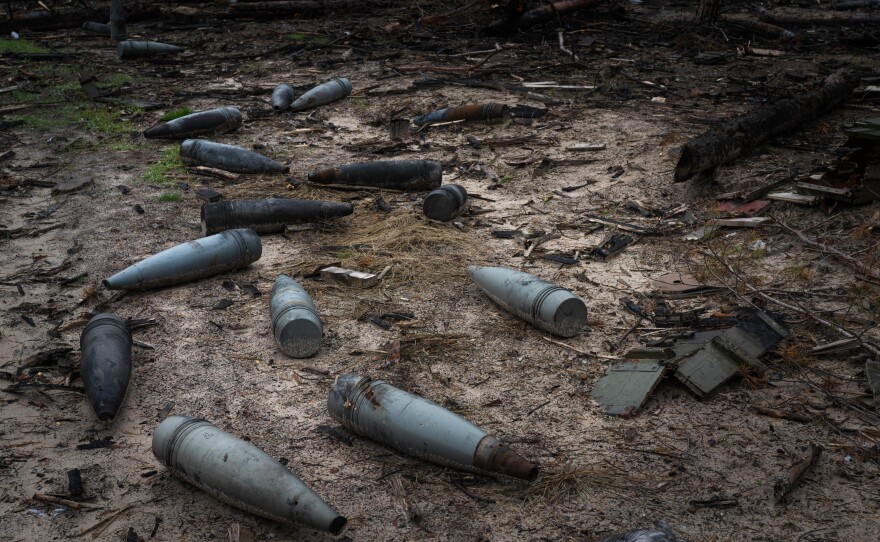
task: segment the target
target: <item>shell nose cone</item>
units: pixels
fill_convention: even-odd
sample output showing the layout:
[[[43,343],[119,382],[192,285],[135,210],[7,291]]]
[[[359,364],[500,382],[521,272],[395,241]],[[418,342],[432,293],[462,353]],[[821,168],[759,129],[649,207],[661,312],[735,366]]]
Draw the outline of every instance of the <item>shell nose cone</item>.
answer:
[[[156,429],[153,434],[152,443],[152,450],[154,455],[162,464],[167,466],[168,451],[174,436],[178,429],[185,423],[196,418],[185,416],[176,416],[168,416]]]

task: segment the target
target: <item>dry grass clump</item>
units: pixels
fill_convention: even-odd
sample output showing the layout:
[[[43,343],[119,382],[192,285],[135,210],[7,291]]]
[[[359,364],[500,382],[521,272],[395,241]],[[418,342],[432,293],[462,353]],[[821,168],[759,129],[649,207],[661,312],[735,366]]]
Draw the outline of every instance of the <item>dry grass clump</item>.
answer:
[[[646,496],[651,493],[650,489],[637,481],[620,474],[613,474],[606,470],[566,464],[562,464],[556,468],[550,467],[543,471],[536,482],[525,488],[521,494],[522,498],[538,497],[552,504],[561,504],[573,498],[583,498],[588,488],[595,495],[605,494],[616,495],[625,494]]]
[[[355,225],[338,239],[340,246],[353,247],[336,255],[344,264],[350,263],[354,267],[378,272],[388,265],[393,267],[386,276],[391,280],[429,283],[443,277],[464,275],[467,260],[475,256],[476,250],[471,239],[451,225],[430,223],[411,212],[397,210],[388,216],[377,218],[374,213],[355,214]]]
[[[776,353],[780,359],[780,363],[785,366],[795,368],[799,368],[808,365],[811,358],[806,352],[803,346],[793,341],[791,341],[786,344],[776,347]]]

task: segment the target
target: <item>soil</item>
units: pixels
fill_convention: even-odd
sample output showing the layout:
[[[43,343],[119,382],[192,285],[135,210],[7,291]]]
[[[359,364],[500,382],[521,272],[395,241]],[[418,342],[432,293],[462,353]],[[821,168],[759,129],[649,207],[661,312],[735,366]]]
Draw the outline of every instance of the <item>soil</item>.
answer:
[[[129,24],[129,36],[185,45],[184,55],[156,61],[119,61],[108,39],[78,30],[22,31],[22,39],[76,56],[48,61],[0,57],[1,90],[18,84],[19,91],[0,94],[0,150],[16,153],[0,163],[0,251],[0,386],[0,540],[124,539],[131,528],[144,540],[229,540],[247,540],[591,540],[664,521],[685,541],[874,540],[880,526],[878,416],[865,382],[863,350],[811,356],[810,349],[844,337],[803,314],[771,304],[742,283],[877,342],[879,286],[827,254],[810,250],[773,222],[756,229],[726,229],[695,243],[681,238],[715,215],[718,194],[754,189],[798,170],[802,175],[833,160],[847,123],[878,115],[877,93],[861,87],[847,104],[718,170],[710,181],[671,182],[679,146],[716,123],[782,96],[817,87],[828,73],[849,64],[865,78],[880,75],[877,47],[847,45],[839,25],[797,28],[801,37],[789,43],[749,31],[731,21],[756,16],[745,3],[731,2],[729,20],[715,25],[692,24],[696,1],[601,7],[560,18],[566,44],[579,60],[560,51],[555,22],[498,38],[478,32],[495,17],[481,2],[429,26],[417,19],[467,6],[465,2],[421,2],[302,19],[250,21],[212,18],[225,8],[205,3],[194,20],[169,17]],[[666,333],[623,309],[620,297],[644,302],[655,276],[682,270],[724,288],[712,296],[669,301],[675,309],[706,307],[708,314],[754,305],[783,313],[793,335],[765,358],[769,372],[734,379],[703,400],[669,377],[635,417],[624,419],[603,415],[589,394],[594,382],[624,353]],[[356,435],[349,446],[318,427],[340,427],[327,413],[326,399],[333,377],[350,372],[377,377],[453,410],[498,437],[543,469],[534,484],[467,474],[414,459]],[[170,475],[151,452],[151,433],[168,413],[202,417],[284,462],[350,522],[342,538],[272,522],[232,508]],[[210,187],[229,199],[277,196],[352,202],[354,215],[262,237],[263,257],[247,268],[183,285],[115,297],[99,281],[154,253],[200,236],[198,188]],[[246,119],[240,130],[211,139],[250,148],[290,165],[291,175],[242,175],[235,181],[197,175],[172,162],[165,172],[150,174],[178,145],[141,137],[162,113],[182,106],[195,110],[239,106]],[[470,195],[471,212],[450,223],[429,223],[421,213],[422,194],[335,190],[303,182],[317,168],[377,159],[432,159],[442,162],[444,181],[463,185]],[[135,331],[134,368],[125,404],[112,424],[97,422],[78,378],[79,335],[94,308],[156,323]],[[567,287],[588,302],[589,330],[571,339],[552,338],[494,305],[466,275],[467,264],[506,266]],[[762,212],[871,265],[877,260],[875,204],[822,211],[776,201]],[[298,275],[324,321],[323,348],[309,360],[289,359],[274,345],[267,298],[278,273]],[[388,122],[450,106],[489,101],[547,109],[547,115],[497,126],[469,123],[423,129],[397,145],[389,139]],[[302,91],[338,75],[351,78],[352,96],[310,112],[272,114],[268,95],[282,81]],[[592,231],[587,213],[655,229],[606,262],[588,256],[610,231]],[[390,265],[379,286],[361,291],[301,275],[332,263],[377,274]],[[774,504],[773,487],[812,443],[825,451],[786,504]],[[118,99],[162,102],[155,111],[117,103],[89,103],[77,84],[81,71],[91,71]],[[36,492],[68,497],[67,470],[81,470],[85,501],[98,507],[73,510],[31,499]],[[424,86],[423,78],[491,81],[514,85],[543,81],[588,88],[537,88],[531,94],[445,82]],[[634,199],[658,211],[686,205],[695,222],[640,217],[625,206]],[[61,346],[73,349],[69,360],[34,370],[21,369],[29,356]],[[528,240],[497,238],[492,231],[517,228],[526,233],[560,233],[526,255]],[[415,316],[386,330],[359,316],[392,312]],[[765,417],[750,410],[757,404],[806,416],[808,423]],[[71,192],[53,193],[54,184],[85,177],[92,181]],[[724,53],[721,64],[698,64],[695,56],[704,51]],[[562,265],[539,256],[560,253],[579,257],[576,265]],[[400,340],[402,358],[388,367],[383,352]],[[78,445],[108,437],[112,446],[78,450]],[[566,150],[584,142],[607,147],[590,153]],[[378,195],[392,210],[377,210]]]

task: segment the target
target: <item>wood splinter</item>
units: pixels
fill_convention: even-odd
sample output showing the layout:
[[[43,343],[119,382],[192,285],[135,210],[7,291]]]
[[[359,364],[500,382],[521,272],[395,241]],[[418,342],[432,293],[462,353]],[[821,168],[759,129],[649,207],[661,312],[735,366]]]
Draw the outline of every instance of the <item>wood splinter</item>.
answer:
[[[32,499],[48,503],[60,505],[73,510],[90,509],[100,509],[104,507],[98,505],[82,502],[78,502],[58,497],[39,493],[35,493]]]
[[[790,501],[790,494],[800,483],[804,476],[808,474],[813,468],[817,462],[823,450],[820,446],[812,444],[808,445],[808,456],[793,465],[787,473],[779,480],[774,485],[773,491],[774,495],[774,499],[777,504],[783,503],[787,505]]]

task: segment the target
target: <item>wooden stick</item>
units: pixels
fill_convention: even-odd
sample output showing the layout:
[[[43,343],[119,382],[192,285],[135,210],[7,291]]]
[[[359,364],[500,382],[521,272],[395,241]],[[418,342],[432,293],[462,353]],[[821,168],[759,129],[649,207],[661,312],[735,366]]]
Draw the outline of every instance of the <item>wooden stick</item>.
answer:
[[[756,406],[752,406],[751,410],[758,414],[781,419],[785,419],[801,423],[809,423],[809,419],[803,416],[778,409]]]
[[[55,504],[76,510],[80,510],[84,508],[91,509],[102,509],[102,506],[89,503],[72,501],[70,500],[40,493],[35,493],[32,499],[48,503]]]
[[[560,51],[567,55],[571,57],[574,61],[579,62],[579,58],[573,51],[569,49],[564,46],[564,32],[561,28],[558,32],[558,37],[559,47]]]
[[[543,339],[548,342],[555,345],[568,349],[581,355],[589,356],[593,355],[588,352],[584,351],[572,346],[562,342],[556,341],[546,336],[542,336]]]
[[[135,506],[135,504],[130,504],[118,510],[117,510],[98,522],[74,535],[80,537],[84,536],[93,530],[100,529],[94,536],[93,539],[97,538],[117,517]]]
[[[739,281],[751,292],[769,302],[805,316],[822,325],[831,328],[844,336],[858,341],[861,347],[873,354],[876,358],[880,359],[880,348],[868,342],[862,341],[858,336],[839,325],[821,318],[812,311],[808,311],[802,308],[778,300],[764,293],[746,281],[724,260],[710,251],[710,255],[720,263],[725,266],[726,270]],[[736,296],[746,301],[753,306],[755,306],[734,288],[727,285],[716,273],[715,278],[717,279]]]
[[[777,219],[776,222],[781,227],[790,233],[798,237],[803,243],[824,253],[832,255],[853,268],[865,274],[874,279],[880,280],[880,269],[867,265],[851,256],[840,251],[833,247],[824,244],[809,238],[803,233],[790,227],[784,223]]]
[[[808,448],[808,456],[800,461],[794,464],[788,472],[779,480],[774,485],[774,499],[777,504],[790,502],[790,494],[799,484],[805,475],[809,473],[813,468],[818,460],[823,450],[819,445],[810,444]]]

